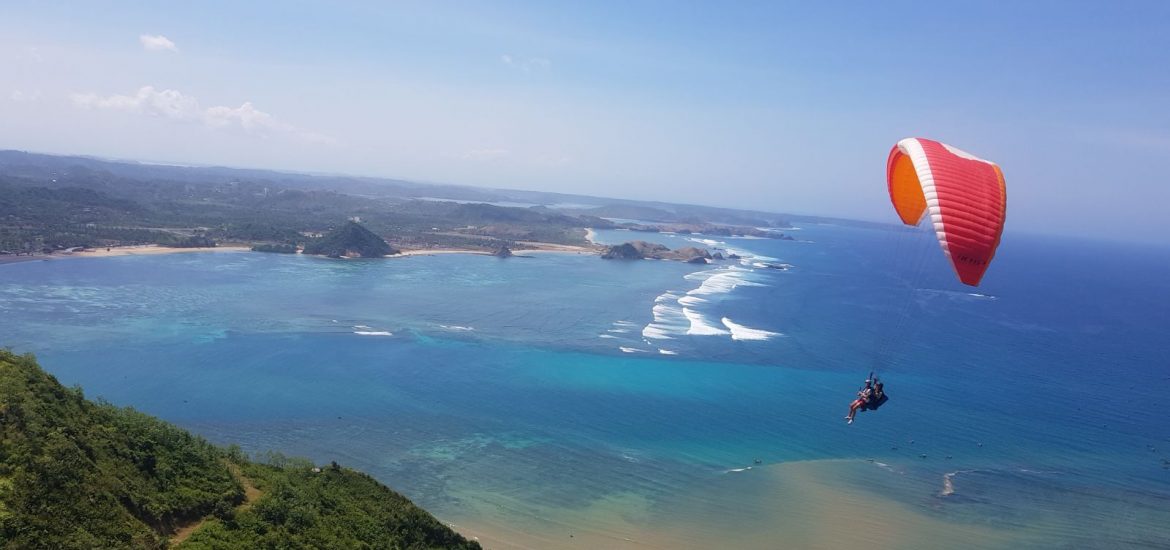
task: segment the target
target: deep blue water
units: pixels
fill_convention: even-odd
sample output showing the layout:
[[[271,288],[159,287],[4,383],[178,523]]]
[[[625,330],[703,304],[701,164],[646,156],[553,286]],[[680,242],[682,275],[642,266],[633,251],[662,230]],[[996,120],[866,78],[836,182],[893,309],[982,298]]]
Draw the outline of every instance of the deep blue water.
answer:
[[[1170,545],[1170,432],[1159,406],[1170,392],[1170,249],[1009,234],[980,289],[957,284],[933,238],[920,232],[814,225],[793,232],[797,242],[599,231],[601,241],[655,240],[675,247],[700,241],[746,259],[703,266],[669,262],[608,262],[588,255],[543,254],[505,260],[464,254],[356,262],[251,253],[209,253],[31,262],[0,266],[0,306],[5,346],[36,353],[46,369],[88,394],[156,414],[220,442],[338,462],[368,471],[444,518],[505,522],[575,511],[614,494],[636,494],[662,513],[706,480],[752,464],[827,459],[872,459],[901,473],[874,484],[884,496],[948,520],[1040,531],[1038,546]],[[891,403],[848,427],[841,419],[856,387],[875,368],[887,382]],[[943,475],[955,472],[953,494],[941,496]]]

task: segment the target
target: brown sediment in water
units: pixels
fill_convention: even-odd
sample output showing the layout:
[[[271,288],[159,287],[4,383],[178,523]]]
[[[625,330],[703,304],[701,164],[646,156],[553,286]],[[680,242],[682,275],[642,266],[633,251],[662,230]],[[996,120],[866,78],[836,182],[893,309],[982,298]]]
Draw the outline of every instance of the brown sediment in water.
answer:
[[[479,518],[456,521],[455,528],[467,536],[476,536],[487,549],[556,549],[585,548],[637,549],[658,548],[728,548],[751,549],[796,548],[819,549],[856,548],[875,549],[1010,548],[1021,543],[1021,533],[953,521],[856,486],[859,480],[876,473],[876,465],[858,461],[823,460],[784,463],[716,476],[678,497],[656,505],[637,495],[621,494],[597,501],[582,509],[535,510],[519,501],[491,497]]]

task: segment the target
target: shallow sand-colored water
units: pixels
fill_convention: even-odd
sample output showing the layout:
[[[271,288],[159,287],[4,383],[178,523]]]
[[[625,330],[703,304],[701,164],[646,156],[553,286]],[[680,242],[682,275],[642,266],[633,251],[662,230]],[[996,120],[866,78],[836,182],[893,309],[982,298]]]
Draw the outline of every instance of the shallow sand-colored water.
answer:
[[[489,549],[545,549],[598,548],[629,549],[662,548],[805,548],[809,549],[1004,548],[1024,543],[1021,533],[947,520],[857,486],[858,480],[879,472],[876,465],[860,461],[823,460],[794,462],[756,467],[747,471],[718,474],[691,493],[657,506],[634,494],[611,495],[582,509],[534,511],[505,497],[487,497],[495,506],[483,510],[485,518],[499,514],[499,520],[470,519],[454,522],[458,531],[475,537]]]

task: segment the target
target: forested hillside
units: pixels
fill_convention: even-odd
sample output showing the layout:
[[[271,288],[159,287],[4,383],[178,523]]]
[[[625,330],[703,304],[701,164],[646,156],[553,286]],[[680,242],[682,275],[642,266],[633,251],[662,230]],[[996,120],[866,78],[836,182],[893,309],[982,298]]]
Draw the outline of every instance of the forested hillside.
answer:
[[[307,461],[272,455],[262,464],[248,459],[236,448],[222,449],[182,429],[132,409],[87,400],[80,389],[64,387],[40,368],[33,357],[0,350],[0,547],[9,548],[166,548],[185,536],[184,548],[479,548],[406,499],[366,475],[333,464],[319,469]]]

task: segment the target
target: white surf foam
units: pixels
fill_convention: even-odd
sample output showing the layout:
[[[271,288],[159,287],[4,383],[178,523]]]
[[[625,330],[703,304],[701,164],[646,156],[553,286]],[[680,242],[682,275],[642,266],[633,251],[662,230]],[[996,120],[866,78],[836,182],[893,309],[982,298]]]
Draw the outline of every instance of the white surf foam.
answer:
[[[650,324],[643,328],[642,334],[645,338],[662,339],[673,339],[673,337],[666,331],[652,324]]]
[[[690,325],[686,333],[689,335],[700,335],[709,336],[726,335],[730,332],[721,328],[711,323],[700,313],[689,308],[683,308],[683,313],[688,320]]]
[[[665,293],[658,297],[652,310],[653,321],[645,326],[642,331],[642,336],[646,338],[661,339],[668,339],[685,334],[690,323],[683,313],[682,308],[677,305],[678,295],[670,293]]]
[[[946,497],[955,494],[955,490],[953,480],[956,475],[963,473],[971,473],[977,470],[957,470],[959,471],[950,472],[943,475],[943,488],[939,495],[939,496]]]
[[[664,303],[671,302],[677,300],[679,296],[671,292],[665,292],[657,297],[655,300],[655,303]]]
[[[357,335],[368,336],[392,336],[393,334],[388,331],[356,331],[353,333]]]
[[[354,325],[352,328],[359,330],[362,330],[369,329],[372,327],[365,325]]]
[[[755,329],[732,322],[729,318],[723,316],[722,322],[729,330],[733,340],[768,340],[774,337],[784,335],[781,333],[768,331],[760,329]]]
[[[610,334],[602,334],[598,336],[600,337],[598,338],[609,339],[616,339],[617,337]]]
[[[753,286],[758,287],[767,286],[751,280],[752,271],[731,266],[717,271],[704,279],[700,287],[688,292],[688,296],[705,296],[728,293],[739,287]]]
[[[451,325],[439,325],[442,329],[457,331],[473,331],[476,330],[472,327],[467,326]]]
[[[953,477],[959,472],[952,472],[944,474],[943,479],[943,489],[939,496],[949,496],[954,494]]]
[[[752,470],[754,468],[750,466],[747,467],[730,469],[724,471],[725,475],[727,473],[738,473]]]
[[[623,352],[628,353],[649,353],[649,351],[636,348],[626,347],[623,346],[618,348]]]
[[[678,353],[679,352],[663,349],[658,349],[659,353],[663,355],[677,355]]]

